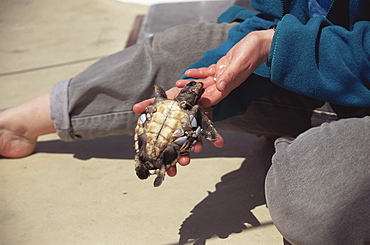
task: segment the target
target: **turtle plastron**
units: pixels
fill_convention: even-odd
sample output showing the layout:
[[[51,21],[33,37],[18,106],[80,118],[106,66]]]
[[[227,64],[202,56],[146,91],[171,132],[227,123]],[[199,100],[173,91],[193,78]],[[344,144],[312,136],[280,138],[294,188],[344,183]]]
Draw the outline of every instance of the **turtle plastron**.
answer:
[[[165,92],[162,88],[155,86],[155,100],[152,105],[148,106],[138,119],[134,137],[136,154],[135,157],[135,168],[137,176],[141,179],[145,179],[154,174],[158,174],[154,182],[154,186],[159,186],[163,182],[166,170],[175,165],[179,157],[188,153],[200,138],[202,136],[211,141],[215,140],[218,136],[217,132],[212,123],[206,115],[202,107],[195,105],[204,91],[202,83],[191,81],[180,92],[178,96],[172,100],[167,99]]]

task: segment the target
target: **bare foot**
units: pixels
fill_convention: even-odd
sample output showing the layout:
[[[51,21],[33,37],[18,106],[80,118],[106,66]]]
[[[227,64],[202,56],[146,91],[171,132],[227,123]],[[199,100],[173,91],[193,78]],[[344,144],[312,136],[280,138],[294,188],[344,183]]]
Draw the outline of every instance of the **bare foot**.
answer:
[[[6,157],[13,158],[17,158],[24,157],[29,155],[34,151],[36,144],[37,137],[28,137],[24,135],[21,134],[23,133],[16,132],[3,128],[0,127],[0,155]]]
[[[38,136],[55,132],[54,125],[50,117],[50,94],[47,93],[21,105],[11,108],[0,113],[0,155],[5,157],[16,158],[24,157],[31,154],[35,148]]]

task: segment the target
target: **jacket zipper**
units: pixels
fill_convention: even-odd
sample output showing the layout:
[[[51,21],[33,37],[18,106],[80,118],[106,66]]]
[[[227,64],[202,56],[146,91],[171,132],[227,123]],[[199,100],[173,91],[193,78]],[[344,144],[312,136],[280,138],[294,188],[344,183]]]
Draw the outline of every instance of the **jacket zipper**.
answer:
[[[282,17],[286,14],[288,13],[288,4],[285,2],[288,0],[281,0],[282,6]],[[335,1],[336,0],[332,0],[331,3],[326,15],[327,17],[332,8]]]
[[[281,0],[282,6],[282,16],[280,17],[282,17],[287,13],[286,9],[286,5],[285,0]]]
[[[335,1],[336,0],[332,0],[331,3],[331,4],[327,12],[326,17],[330,14],[329,13],[332,9],[333,5]]]

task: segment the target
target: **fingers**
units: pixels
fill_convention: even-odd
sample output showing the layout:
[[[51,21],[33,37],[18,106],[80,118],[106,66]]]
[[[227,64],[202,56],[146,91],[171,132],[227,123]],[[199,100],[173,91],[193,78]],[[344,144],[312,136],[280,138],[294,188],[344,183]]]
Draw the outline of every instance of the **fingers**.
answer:
[[[228,95],[224,92],[220,92],[217,88],[215,83],[213,81],[213,85],[210,86],[206,88],[204,93],[200,99],[198,103],[204,108],[208,108],[220,102],[223,98],[227,96]]]
[[[144,112],[145,108],[153,103],[154,99],[155,98],[152,98],[139,102],[135,104],[134,104],[133,108],[132,108],[135,113],[140,115],[140,114]],[[181,89],[176,87],[174,87],[166,91],[166,94],[169,99],[172,99],[176,97],[177,96]]]
[[[186,166],[190,164],[190,155],[183,155],[185,156],[181,156],[178,160],[178,163],[182,166]],[[220,148],[224,146],[224,140],[220,134],[218,134],[218,139],[212,142],[216,147]],[[172,177],[176,176],[177,172],[177,170],[176,166],[172,166],[167,170],[167,174],[171,177]],[[202,142],[198,142],[198,143],[194,145],[193,151],[195,152],[199,152],[202,150],[203,146]]]
[[[232,81],[228,75],[228,71],[230,66],[230,63],[227,56],[224,56],[219,60],[215,66],[214,80],[216,82],[216,86],[219,91],[222,92],[225,90],[228,82]]]
[[[238,86],[232,86],[236,83],[236,75],[240,73],[238,66],[235,67],[235,61],[234,63],[230,61],[230,57],[228,55],[223,57],[217,62],[217,67],[215,75],[216,87],[217,88],[219,92],[223,92],[227,94],[229,94],[233,89],[237,87]]]
[[[178,163],[182,166],[186,166],[190,164],[190,155],[183,155],[185,156],[181,156],[178,160]],[[176,176],[177,172],[177,170],[176,166],[172,166],[167,170],[167,174],[171,177],[172,177]],[[200,152],[202,150],[203,146],[204,145],[200,142],[198,142],[198,143],[194,145],[193,151],[196,152]]]
[[[178,160],[178,163],[182,166],[186,166],[190,164],[190,155],[183,155],[185,156],[181,156]]]
[[[132,109],[133,109],[133,110],[136,114],[140,114],[144,112],[145,108],[153,103],[154,99],[155,98],[151,98],[135,104]]]
[[[233,78],[228,71],[230,62],[229,63],[228,57],[224,56],[217,63],[207,67],[195,69],[190,69],[185,72],[185,75],[190,78],[203,78],[203,79],[211,77],[211,84],[208,84],[208,86],[215,83],[216,81],[216,86],[219,91],[223,92],[226,88],[229,82],[233,80]],[[179,85],[183,86],[187,83],[185,81],[180,81]],[[209,83],[209,78],[208,81],[204,81]]]
[[[201,79],[184,80],[180,80],[176,81],[176,85],[178,88],[182,88],[188,83],[191,81],[202,82],[204,85],[205,90],[206,88],[215,84],[215,81],[214,81],[212,76],[209,77]]]
[[[176,86],[179,88],[183,88],[186,84],[190,82],[192,80],[180,80],[176,81]]]
[[[178,163],[182,166],[185,166],[189,164],[190,162],[190,156],[188,155],[184,155],[186,156],[182,156],[178,159]],[[171,177],[172,177],[176,176],[177,172],[177,170],[176,166],[174,166],[170,167],[167,171],[167,175]]]
[[[176,176],[177,172],[177,170],[176,166],[172,166],[174,167],[170,167],[167,171],[167,175],[171,177],[172,177]]]
[[[221,92],[217,89],[216,84],[213,78],[213,76],[202,79],[194,79],[194,81],[201,82],[204,84],[205,91],[198,103],[199,104],[207,111],[211,106],[216,104],[222,100],[223,98],[227,96],[227,94],[223,92]],[[179,88],[181,88],[191,81],[192,80],[178,80],[175,85]]]
[[[215,140],[211,142],[215,145],[213,146],[215,146],[219,148],[222,148],[223,147],[225,143],[224,140],[220,134],[218,134],[218,138]]]
[[[232,77],[232,73],[229,72],[230,68],[225,66],[223,69],[222,73],[217,76],[219,77],[216,77],[216,86],[219,91],[222,92],[226,91],[226,87],[227,88],[229,83],[233,80]]]
[[[177,98],[177,96],[181,90],[181,89],[177,87],[174,87],[170,88],[170,89],[166,91],[167,98],[170,99],[174,99],[176,96]]]
[[[204,87],[206,91],[201,100],[200,103],[204,107],[213,105],[218,103],[222,99],[228,95],[236,86],[232,86],[235,79],[235,74],[237,74],[230,61],[229,56],[223,56],[217,63],[212,65],[208,67],[196,69],[190,69],[185,72],[185,75],[192,78],[202,78],[201,82],[204,82]],[[183,87],[190,81],[186,80],[180,80],[175,84],[179,87]],[[211,87],[217,88],[212,90]]]
[[[213,76],[215,72],[216,65],[215,64],[208,67],[201,68],[197,69],[190,69],[185,72],[185,74],[187,77],[196,78],[205,78],[211,76]]]
[[[231,92],[234,88],[235,87],[230,86],[233,81],[235,84],[235,73],[229,66],[224,72],[217,80],[216,85],[217,89],[221,92],[226,92],[227,94]]]

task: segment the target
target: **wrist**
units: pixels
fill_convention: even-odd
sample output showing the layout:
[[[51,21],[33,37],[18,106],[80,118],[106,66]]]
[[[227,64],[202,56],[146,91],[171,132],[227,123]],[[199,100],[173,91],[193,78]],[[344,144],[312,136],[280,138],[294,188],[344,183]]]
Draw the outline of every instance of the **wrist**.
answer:
[[[259,32],[261,36],[261,49],[263,60],[263,62],[267,62],[271,47],[272,41],[275,31],[275,29],[272,29],[271,27],[271,29],[259,31]]]

